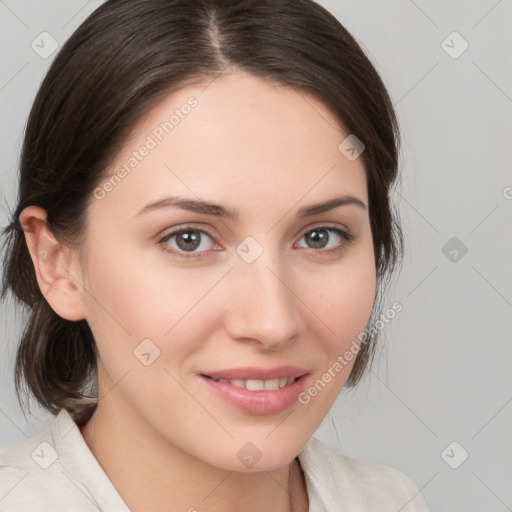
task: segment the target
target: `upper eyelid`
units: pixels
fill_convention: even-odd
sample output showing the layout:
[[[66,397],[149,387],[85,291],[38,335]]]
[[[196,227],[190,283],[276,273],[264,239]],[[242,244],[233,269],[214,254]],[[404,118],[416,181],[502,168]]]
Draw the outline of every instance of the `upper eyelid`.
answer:
[[[170,230],[166,231],[161,235],[158,236],[159,240],[168,239],[182,232],[191,231],[197,231],[206,234],[216,241],[216,236],[212,233],[210,233],[207,229],[198,227],[191,225],[184,225],[183,227],[171,228]]]

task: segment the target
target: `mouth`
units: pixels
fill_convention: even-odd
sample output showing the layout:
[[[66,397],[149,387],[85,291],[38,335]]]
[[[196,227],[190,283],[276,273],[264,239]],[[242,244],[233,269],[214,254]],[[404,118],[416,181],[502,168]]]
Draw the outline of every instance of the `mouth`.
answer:
[[[307,370],[295,367],[281,367],[268,370],[250,368],[242,368],[197,374],[214,396],[221,398],[225,402],[236,408],[252,415],[269,415],[278,413],[297,403],[299,394],[304,390],[306,380],[309,374]]]

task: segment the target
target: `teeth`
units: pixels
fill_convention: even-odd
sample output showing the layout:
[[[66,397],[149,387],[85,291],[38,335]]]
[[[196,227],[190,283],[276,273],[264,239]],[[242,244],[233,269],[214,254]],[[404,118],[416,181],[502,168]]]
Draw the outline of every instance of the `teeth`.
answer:
[[[263,384],[265,390],[278,390],[280,387],[280,379],[278,378],[279,379],[275,379],[264,381]]]
[[[265,383],[268,381],[256,380],[247,380],[246,382],[245,380],[245,385],[246,389],[253,391],[265,390]]]
[[[221,383],[228,383],[236,387],[243,388],[251,391],[272,390],[277,390],[293,383],[296,379],[293,377],[288,378],[284,377],[268,380],[262,380],[250,379],[246,380],[234,379],[214,379]]]

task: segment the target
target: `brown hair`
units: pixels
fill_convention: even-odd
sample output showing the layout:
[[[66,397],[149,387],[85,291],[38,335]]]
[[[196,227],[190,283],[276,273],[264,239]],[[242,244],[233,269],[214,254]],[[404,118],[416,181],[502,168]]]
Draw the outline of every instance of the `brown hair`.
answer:
[[[56,314],[41,293],[19,219],[20,212],[30,204],[46,209],[48,226],[59,242],[78,245],[86,234],[87,206],[101,174],[113,159],[137,122],[171,91],[190,80],[200,80],[219,75],[228,68],[241,69],[258,76],[307,91],[323,102],[335,115],[346,130],[363,141],[366,150],[361,154],[367,174],[370,219],[376,261],[377,289],[372,318],[382,293],[382,287],[402,254],[403,244],[398,218],[390,199],[390,189],[398,175],[399,129],[391,101],[376,70],[356,41],[334,16],[311,0],[109,0],[92,13],[61,48],[40,87],[30,112],[21,153],[18,202],[10,223],[2,233],[6,237],[2,297],[9,291],[28,308],[29,316],[16,355],[15,382],[18,399],[24,383],[42,406],[55,415],[62,407],[68,410],[79,424],[85,423],[95,408],[96,351],[92,333],[86,321],[67,321]],[[347,383],[350,388],[360,380],[374,353],[376,336],[370,336],[362,345]]]

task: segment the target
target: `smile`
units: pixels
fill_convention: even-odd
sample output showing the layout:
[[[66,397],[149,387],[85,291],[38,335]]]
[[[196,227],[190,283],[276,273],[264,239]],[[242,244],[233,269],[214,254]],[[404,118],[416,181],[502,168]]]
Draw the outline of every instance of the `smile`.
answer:
[[[305,384],[308,374],[276,377],[264,379],[242,378],[241,372],[237,372],[237,378],[226,378],[210,376],[203,374],[197,375],[213,395],[219,398],[224,402],[235,408],[252,415],[270,415],[280,413],[297,403],[299,394],[304,391]]]

